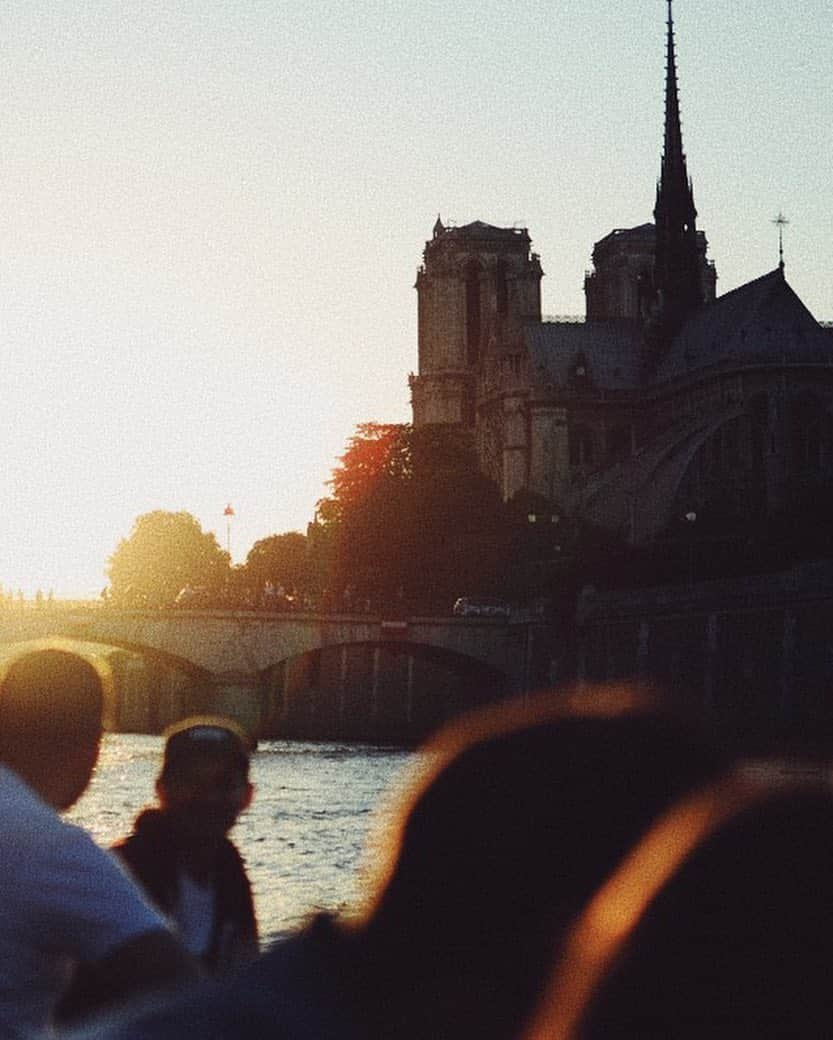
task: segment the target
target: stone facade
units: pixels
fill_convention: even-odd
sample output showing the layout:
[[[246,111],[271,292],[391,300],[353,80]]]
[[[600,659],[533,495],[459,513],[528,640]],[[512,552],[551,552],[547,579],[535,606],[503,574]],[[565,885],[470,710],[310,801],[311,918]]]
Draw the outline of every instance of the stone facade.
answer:
[[[797,489],[806,491],[833,474],[833,334],[816,321],[788,284],[782,266],[718,298],[715,267],[707,257],[707,238],[698,228],[680,129],[673,25],[669,17],[665,142],[653,222],[611,232],[594,245],[593,268],[585,277],[586,319],[542,321],[540,296],[541,266],[526,229],[494,227],[479,221],[456,228],[437,219],[416,281],[419,303],[419,368],[411,383],[414,424],[454,424],[470,430],[483,471],[497,483],[506,500],[524,490],[546,498],[558,513],[602,525],[636,545],[657,538],[687,512],[713,516],[747,511],[759,516],[777,512]]]

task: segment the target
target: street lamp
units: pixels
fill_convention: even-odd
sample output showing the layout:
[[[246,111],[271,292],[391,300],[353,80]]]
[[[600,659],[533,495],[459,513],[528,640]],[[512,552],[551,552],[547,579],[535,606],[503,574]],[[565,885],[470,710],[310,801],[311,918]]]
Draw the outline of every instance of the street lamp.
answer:
[[[231,520],[235,513],[230,503],[225,507],[223,515],[226,519],[227,537],[227,551],[231,561]]]
[[[527,519],[530,524],[536,524],[539,518],[535,511],[530,511],[527,515]],[[550,523],[554,525],[559,523],[560,519],[560,515],[556,513],[550,514]]]
[[[546,532],[547,527],[538,527],[538,532],[530,541],[534,559],[529,561],[527,565],[529,575],[531,581],[533,573],[537,574],[538,583],[549,574],[551,575],[555,561],[561,552],[562,546],[556,543]],[[561,519],[560,514],[556,512],[540,515],[532,507],[526,516],[529,525],[549,524],[554,537],[556,527]]]
[[[688,511],[683,518],[689,526],[690,532],[688,554],[689,588],[693,587],[693,571],[694,541],[694,525],[697,519],[697,513],[694,511]]]

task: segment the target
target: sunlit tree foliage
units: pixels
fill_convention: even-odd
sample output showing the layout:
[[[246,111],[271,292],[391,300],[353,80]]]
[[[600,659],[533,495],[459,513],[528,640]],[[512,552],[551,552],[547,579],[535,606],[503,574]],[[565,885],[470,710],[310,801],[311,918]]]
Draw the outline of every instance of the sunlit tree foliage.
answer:
[[[457,428],[372,424],[359,425],[331,479],[332,496],[319,503],[318,524],[330,533],[332,545],[331,587],[337,597],[349,588],[351,604],[370,602],[376,609],[401,604],[411,609],[448,609],[456,595],[499,591],[504,582],[509,552],[506,512],[494,484],[480,473],[468,435]]]
[[[229,554],[221,549],[213,533],[204,532],[196,518],[187,512],[171,512],[158,510],[141,515],[135,520],[131,534],[120,542],[109,559],[107,571],[110,582],[110,594],[114,604],[129,606],[147,606],[162,607],[172,605],[179,591],[187,586],[204,589],[216,597],[228,581],[230,571]]]
[[[407,480],[411,471],[411,427],[404,424],[363,423],[358,425],[355,433],[349,440],[345,454],[341,456],[329,482],[332,489],[331,497],[319,503],[319,513],[326,522],[340,520],[352,510],[358,508],[372,495],[379,485]]]
[[[305,589],[309,584],[308,580],[307,537],[299,532],[289,532],[270,536],[256,541],[247,555],[245,570],[248,584],[257,589],[262,589],[267,582],[283,586],[288,590],[292,588]]]

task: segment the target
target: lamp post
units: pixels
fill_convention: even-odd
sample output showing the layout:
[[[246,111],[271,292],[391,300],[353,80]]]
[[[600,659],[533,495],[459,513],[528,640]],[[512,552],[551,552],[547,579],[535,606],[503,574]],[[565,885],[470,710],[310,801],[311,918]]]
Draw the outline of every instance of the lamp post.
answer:
[[[534,511],[530,511],[527,516],[527,519],[530,524],[534,524],[538,522],[539,517]],[[560,521],[560,515],[556,513],[552,513],[549,518],[552,525],[557,525]]]
[[[235,513],[230,503],[225,507],[223,515],[226,519],[227,550],[231,562],[231,520]]]
[[[539,580],[549,572],[552,578],[554,562],[561,550],[561,545],[550,541],[550,537],[546,535],[545,527],[534,540],[534,547],[538,560]],[[556,525],[560,524],[561,518],[560,513],[554,512],[538,516],[533,507],[527,514],[528,525],[536,525],[540,522],[544,524],[549,523],[551,532],[554,536]]]
[[[690,530],[688,551],[688,566],[689,588],[693,587],[693,577],[694,537],[694,525],[697,519],[697,513],[694,511],[690,511],[684,514],[684,519],[688,525]]]

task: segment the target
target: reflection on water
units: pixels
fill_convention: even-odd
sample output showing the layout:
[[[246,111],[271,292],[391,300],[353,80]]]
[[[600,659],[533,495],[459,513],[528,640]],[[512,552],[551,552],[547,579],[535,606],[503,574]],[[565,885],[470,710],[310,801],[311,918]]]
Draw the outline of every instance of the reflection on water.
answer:
[[[343,910],[355,905],[361,894],[360,871],[370,855],[365,852],[372,821],[374,833],[385,830],[385,818],[390,818],[390,798],[413,773],[419,762],[414,753],[391,749],[333,744],[314,744],[273,741],[261,743],[251,765],[256,792],[252,808],[240,819],[232,835],[247,863],[253,886],[262,933],[265,943],[298,926],[309,913],[320,909]],[[158,736],[108,733],[91,787],[67,817],[87,828],[99,843],[108,845],[126,834],[139,810],[153,800],[154,782],[159,768],[162,743]]]

